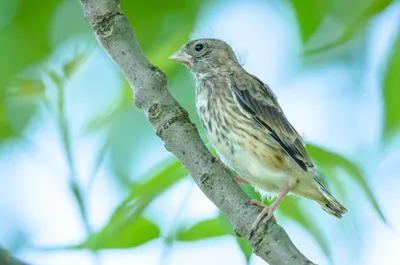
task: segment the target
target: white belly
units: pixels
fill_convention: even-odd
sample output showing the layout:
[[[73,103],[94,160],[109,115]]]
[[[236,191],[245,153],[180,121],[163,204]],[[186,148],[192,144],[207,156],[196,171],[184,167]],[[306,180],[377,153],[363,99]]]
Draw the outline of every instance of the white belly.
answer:
[[[215,134],[209,135],[209,139],[215,148],[224,164],[235,170],[240,176],[242,178],[249,182],[254,187],[267,192],[279,193],[288,183],[288,177],[286,173],[282,171],[271,170],[259,161],[254,155],[237,144],[236,135],[232,131],[228,137],[233,147],[234,151],[232,155],[231,147],[222,142],[218,142]]]

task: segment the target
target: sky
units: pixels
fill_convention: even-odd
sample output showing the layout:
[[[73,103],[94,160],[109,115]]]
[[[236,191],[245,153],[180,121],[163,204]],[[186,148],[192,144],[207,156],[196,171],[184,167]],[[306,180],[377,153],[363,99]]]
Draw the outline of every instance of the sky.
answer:
[[[328,65],[302,66],[300,40],[294,15],[283,4],[276,1],[243,1],[226,4],[212,4],[204,9],[192,38],[215,37],[225,40],[232,45],[249,72],[256,75],[271,86],[289,119],[299,132],[306,140],[328,148],[355,160],[366,169],[368,180],[390,224],[386,226],[374,213],[362,192],[351,182],[346,189],[353,189],[354,203],[350,203],[348,216],[341,222],[326,215],[312,202],[307,203],[308,210],[317,212],[315,221],[326,233],[332,249],[334,264],[400,264],[400,254],[396,247],[400,245],[400,214],[397,210],[400,197],[397,189],[400,185],[397,170],[400,157],[400,139],[394,140],[392,146],[383,148],[379,145],[382,110],[378,75],[387,58],[388,47],[393,41],[397,27],[400,23],[400,2],[372,21],[368,31],[368,39],[362,78],[356,78],[348,74],[348,64],[337,62]],[[31,244],[38,246],[60,246],[78,243],[85,238],[85,232],[79,217],[79,213],[68,189],[68,172],[57,130],[53,124],[53,117],[49,117],[29,127],[27,134],[28,141],[33,143],[1,149],[0,159],[0,227],[7,228],[0,231],[0,242],[13,243],[8,240],[18,232],[17,227],[22,227],[32,240]],[[172,249],[166,249],[161,240],[155,240],[137,248],[125,250],[113,250],[100,252],[96,258],[86,251],[45,251],[33,248],[23,249],[17,253],[18,257],[35,265],[92,264],[110,265],[141,264],[147,265],[170,264],[223,264],[240,265],[246,263],[233,238],[228,236],[186,244],[175,242]],[[109,104],[110,99],[116,99],[115,91],[107,90],[121,80],[111,61],[99,48],[95,48],[84,66],[68,85],[72,89],[68,99],[73,106],[70,115],[83,121],[91,114],[84,114],[90,104]],[[213,204],[204,196],[190,179],[185,179],[176,185],[153,204],[145,214],[158,222],[163,230],[168,230],[178,218],[189,225],[197,221],[215,216],[218,212]],[[123,196],[108,188],[110,184],[106,168],[101,168],[88,198],[90,222],[96,230],[104,225]],[[291,221],[283,218],[281,222],[278,215],[279,222],[304,254],[318,264],[329,264],[323,253],[309,234]],[[74,144],[77,167],[83,177],[91,169],[101,134],[77,140]],[[141,168],[144,172],[155,162],[146,158],[159,154],[155,160],[160,161],[168,155],[161,144],[154,144],[143,154],[142,161],[150,161]],[[64,44],[55,55],[61,57],[65,50],[71,50],[72,43]],[[96,99],[90,99],[91,89],[102,91]],[[251,265],[264,264],[262,260],[253,255]],[[184,79],[178,77],[170,83],[172,88]],[[79,181],[85,184],[90,181],[87,176]],[[72,128],[74,134],[79,135],[79,128]],[[103,76],[100,81],[94,76]],[[355,86],[361,88],[348,89]]]

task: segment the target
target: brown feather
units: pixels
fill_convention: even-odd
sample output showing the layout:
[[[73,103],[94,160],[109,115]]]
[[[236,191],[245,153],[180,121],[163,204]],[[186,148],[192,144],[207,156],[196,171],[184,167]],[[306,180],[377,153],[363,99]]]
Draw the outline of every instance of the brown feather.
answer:
[[[281,146],[285,151],[303,170],[307,172],[309,168],[314,166],[304,146],[304,143],[301,137],[289,122],[283,112],[274,95],[267,85],[263,83],[256,77],[249,74],[244,74],[237,71],[232,73],[230,80],[230,85],[241,110],[261,124]]]

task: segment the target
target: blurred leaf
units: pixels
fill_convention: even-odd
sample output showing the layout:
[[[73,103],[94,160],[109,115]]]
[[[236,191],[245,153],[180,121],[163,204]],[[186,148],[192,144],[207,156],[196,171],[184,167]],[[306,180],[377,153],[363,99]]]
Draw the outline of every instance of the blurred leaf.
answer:
[[[76,33],[78,27],[73,27],[73,32],[66,33],[58,28],[59,24],[55,25],[52,21],[60,16],[55,16],[55,12],[59,9],[61,2],[69,2],[71,1],[51,0],[42,0],[39,9],[36,2],[27,0],[15,0],[11,1],[1,1],[0,20],[0,56],[1,60],[0,69],[0,112],[3,112],[3,117],[6,116],[11,120],[0,119],[0,141],[5,140],[12,136],[20,136],[36,112],[38,102],[28,101],[20,101],[7,102],[6,96],[22,96],[33,95],[42,92],[44,88],[42,82],[25,79],[18,79],[12,83],[13,78],[21,73],[25,73],[37,75],[36,70],[38,66],[43,67],[40,63],[44,61],[52,52],[52,46],[50,42],[51,28],[54,27],[54,32],[63,32],[64,37],[71,33]],[[81,6],[76,2],[75,14],[69,13],[69,22],[64,24],[71,25],[71,17],[82,16]],[[73,20],[80,22],[89,28],[83,18]]]
[[[3,2],[15,2],[15,4],[10,4],[2,5],[3,9],[0,13],[0,40],[0,57],[2,60],[0,67],[0,91],[5,89],[12,78],[26,68],[39,62],[46,58],[56,46],[69,37],[83,33],[90,37],[92,33],[89,26],[83,18],[82,9],[78,1],[46,0],[41,1],[40,9],[35,1],[25,0],[1,1]],[[73,17],[78,19],[71,19]]]
[[[47,73],[50,78],[55,85],[60,86],[61,86],[63,82],[59,74],[55,71],[52,69],[48,69]]]
[[[169,79],[172,80],[179,69],[179,65],[168,60],[167,59],[171,54],[180,48],[183,44],[189,40],[191,31],[193,32],[197,18],[197,14],[202,10],[201,6],[207,2],[199,0],[178,0],[172,1],[154,0],[149,2],[137,1],[121,1],[121,7],[124,13],[129,19],[135,31],[135,33],[144,51],[149,57],[150,61],[168,74]]]
[[[9,88],[5,91],[0,91],[0,142],[4,141],[12,137],[20,137],[28,125],[31,119],[35,114],[38,108],[39,103],[44,94],[45,86],[40,78],[24,78],[22,77],[14,80]]]
[[[0,106],[0,143],[5,140],[11,137],[16,136],[16,134],[12,128],[6,121],[4,117],[1,116],[4,115],[3,112],[2,108]]]
[[[231,224],[226,216],[220,211],[218,217],[226,233],[233,235],[235,239],[243,254],[246,261],[246,264],[250,264],[250,259],[253,252],[252,248],[248,241],[236,235]]]
[[[110,165],[113,175],[113,179],[121,184],[121,187],[126,187],[125,183],[131,181],[129,178],[131,170],[136,170],[140,165],[136,163],[132,165],[132,161],[135,161],[147,154],[142,150],[149,150],[153,144],[154,146],[162,141],[154,134],[154,130],[146,118],[142,111],[132,104],[132,92],[128,82],[124,80],[123,85],[123,91],[116,100],[107,107],[101,106],[97,114],[91,117],[83,129],[84,133],[92,133],[101,130],[105,131],[106,137],[107,152],[110,160]]]
[[[121,7],[124,13],[129,19],[142,46],[146,53],[157,48],[162,49],[164,45],[162,44],[170,39],[176,38],[176,34],[180,34],[182,32],[186,32],[186,38],[190,38],[188,32],[192,32],[197,18],[197,14],[201,9],[200,7],[205,1],[193,0],[181,0],[171,1],[155,0],[150,2],[134,1],[121,1]]]
[[[84,132],[89,133],[96,131],[111,125],[113,121],[115,121],[120,114],[125,111],[127,107],[132,107],[132,102],[127,102],[125,97],[121,95],[121,98],[107,110],[104,111],[98,115],[94,117],[85,125]]]
[[[182,69],[180,65],[175,63],[172,61],[167,59],[170,55],[178,50],[180,46],[182,46],[187,39],[187,31],[180,31],[175,34],[175,38],[169,38],[169,40],[163,43],[163,48],[157,47],[151,52],[147,53],[150,61],[162,70],[166,72],[168,77],[172,80],[179,71],[179,69]]]
[[[344,157],[321,148],[314,145],[307,144],[306,148],[309,153],[316,163],[318,167],[322,172],[326,172],[327,174],[331,174],[335,168],[340,168],[346,171],[350,177],[357,182],[360,188],[364,191],[367,196],[373,207],[380,217],[385,223],[387,222],[385,217],[379,205],[368,184],[364,178],[361,169],[355,164]],[[336,176],[330,176],[332,179]]]
[[[85,41],[88,42],[95,43],[95,38],[93,37],[93,33],[90,27],[87,22],[83,17],[82,7],[79,1],[59,0],[59,4],[55,10],[53,15],[53,19],[51,25],[49,25],[49,39],[52,47],[56,47],[72,36],[76,36],[80,39],[85,38]],[[76,44],[79,40],[77,41],[73,40]]]
[[[128,219],[117,227],[113,226],[108,226],[104,227],[101,231],[89,237],[87,241],[80,245],[75,248],[79,249],[89,249],[95,251],[105,249],[118,249],[135,247],[143,244],[151,240],[160,236],[160,232],[158,226],[152,222],[142,217],[132,220]]]
[[[278,208],[278,212],[289,218],[293,220],[302,227],[310,233],[310,234],[316,241],[330,261],[332,261],[332,254],[329,247],[329,244],[322,230],[318,226],[314,219],[309,215],[307,213],[306,209],[300,205],[298,198],[291,196],[287,196],[281,203]]]
[[[158,151],[162,143],[160,139],[155,134],[153,128],[146,118],[142,111],[131,104],[125,106],[122,110],[118,112],[114,119],[112,119],[110,125],[106,127],[107,138],[106,139],[108,145],[109,155],[109,165],[112,172],[120,174],[114,176],[130,176],[132,171],[138,170],[142,163],[132,163],[132,161],[140,161],[145,155],[151,155],[151,150],[158,149]],[[113,179],[122,183],[130,180],[118,179]]]
[[[8,133],[3,136],[7,137],[11,137],[13,136],[17,137],[21,136],[23,132],[29,124],[29,123],[36,112],[38,107],[38,100],[31,97],[24,96],[22,97],[10,97],[5,99],[4,105],[0,106],[0,112],[4,111],[5,117],[6,118],[4,126],[9,133]],[[5,140],[8,138],[1,138],[0,140]],[[0,121],[1,123],[1,116]]]
[[[373,17],[381,12],[393,2],[392,0],[373,0],[372,2],[364,1],[355,1],[350,3],[345,0],[338,1],[335,1],[328,12],[325,12],[324,17],[328,14],[334,17],[336,23],[330,24],[336,28],[339,23],[343,28],[343,32],[339,35],[337,39],[332,42],[325,44],[314,49],[308,50],[306,51],[305,55],[311,55],[323,52],[336,47],[345,43],[352,39],[356,35],[364,28],[368,25],[368,23]],[[329,28],[324,28],[324,32],[328,32],[332,29],[328,27]],[[303,0],[303,5],[308,5]],[[322,34],[320,38],[326,38]]]
[[[142,183],[134,185],[130,194],[118,207],[114,212],[109,223],[113,223],[114,220],[122,220],[129,215],[138,217],[141,213],[155,198],[159,196],[178,181],[185,177],[187,173],[181,163],[175,159],[171,159],[154,167],[158,169],[158,171],[149,173],[152,177]],[[116,221],[117,225],[119,221]]]
[[[0,65],[0,91],[5,89],[8,85],[12,77],[21,71],[29,65],[45,58],[51,51],[48,37],[49,27],[52,25],[53,13],[59,1],[59,0],[42,0],[39,9],[35,1],[24,0],[20,1],[20,5],[15,9],[15,15],[7,24],[0,28],[0,57],[2,61]]]
[[[10,125],[8,122],[6,112],[6,107],[4,103],[3,103],[0,98],[0,143],[10,138],[11,137],[16,136],[16,132],[14,130]]]
[[[80,188],[76,182],[76,180],[77,176],[71,176],[70,183],[70,189],[72,192],[74,196],[76,202],[78,206],[79,211],[81,215],[81,217],[84,223],[85,227],[87,231],[90,231],[90,226],[88,220],[87,212],[86,210],[84,198],[84,195]],[[73,172],[74,169],[73,168],[69,170]]]
[[[392,0],[373,0],[371,4],[370,4],[365,8],[363,10],[359,16],[351,23],[348,24],[346,29],[343,35],[342,39],[345,40],[349,39],[352,36],[361,28],[367,25],[368,21],[373,17],[384,10],[387,7],[392,3]]]
[[[236,236],[236,240],[242,252],[245,257],[246,261],[246,264],[250,264],[250,259],[253,252],[253,250],[251,246],[247,240],[243,238],[237,237]]]
[[[216,218],[205,220],[197,223],[193,226],[186,230],[182,230],[182,229],[178,231],[176,236],[176,240],[181,241],[195,241],[215,237],[222,236],[227,234],[220,220],[217,216]]]
[[[345,25],[345,29],[343,34],[339,42],[344,42],[348,40],[356,34],[359,30],[367,25],[370,19],[384,10],[388,6],[392,3],[392,0],[380,0],[364,1],[360,1],[353,3],[354,7],[350,9],[345,12],[343,12],[348,5],[348,1],[342,0],[341,3],[341,8],[337,8],[335,13],[335,17],[340,19]]]
[[[67,62],[63,65],[63,70],[65,77],[70,78],[79,68],[85,61],[86,60],[88,55],[88,51],[80,51],[82,52],[75,51],[75,54],[71,60]]]
[[[179,180],[186,176],[187,172],[179,162],[174,159],[171,159],[158,165],[154,166],[159,170],[148,173],[151,177],[142,183],[134,185],[132,191],[122,203],[116,209],[108,222],[100,231],[96,233],[85,242],[74,248],[87,248],[93,250],[98,250],[104,248],[123,248],[137,246],[159,236],[159,231],[157,226],[149,221],[140,216],[141,214],[155,198],[159,196]],[[125,232],[128,235],[124,236]],[[106,242],[111,241],[112,243]]]
[[[8,89],[6,97],[16,97],[25,96],[38,95],[44,92],[45,88],[45,86],[42,80],[40,79],[36,79],[21,78],[17,78],[12,82],[11,87]]]
[[[157,169],[147,175],[151,176],[151,178],[144,182],[136,186],[128,198],[130,200],[143,196],[151,196],[155,198],[160,195],[164,192],[170,187],[178,181],[184,178],[188,173],[181,163],[175,158],[171,158],[166,162],[161,163],[153,168]]]
[[[25,265],[27,264],[20,261],[12,256],[7,251],[0,248],[0,264],[3,265]]]
[[[306,43],[315,32],[318,28],[332,5],[332,0],[311,0],[307,1],[301,0],[291,0],[292,4],[294,8],[301,32],[303,43]]]
[[[386,74],[384,82],[384,88],[383,92],[384,102],[384,126],[383,135],[385,140],[387,140],[397,132],[399,131],[400,127],[400,103],[399,105],[400,94],[400,32],[399,32],[391,52],[388,58],[389,58],[388,64],[386,70]]]

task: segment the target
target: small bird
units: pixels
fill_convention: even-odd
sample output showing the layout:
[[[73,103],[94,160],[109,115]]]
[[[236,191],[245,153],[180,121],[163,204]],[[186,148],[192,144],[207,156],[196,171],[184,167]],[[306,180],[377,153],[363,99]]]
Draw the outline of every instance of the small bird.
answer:
[[[276,199],[269,207],[253,199],[251,204],[264,207],[252,225],[252,235],[262,221],[270,219],[281,201],[289,192],[298,195],[317,201],[327,213],[339,218],[347,211],[330,193],[319,180],[317,172],[305,148],[304,141],[287,119],[274,94],[268,85],[246,71],[240,64],[233,50],[226,42],[216,39],[205,38],[191,41],[182,46],[180,50],[168,58],[186,65],[194,75],[196,79],[196,108],[209,140],[214,147],[223,163],[238,173],[240,177],[234,177],[235,182],[249,184],[257,189],[278,195]]]

